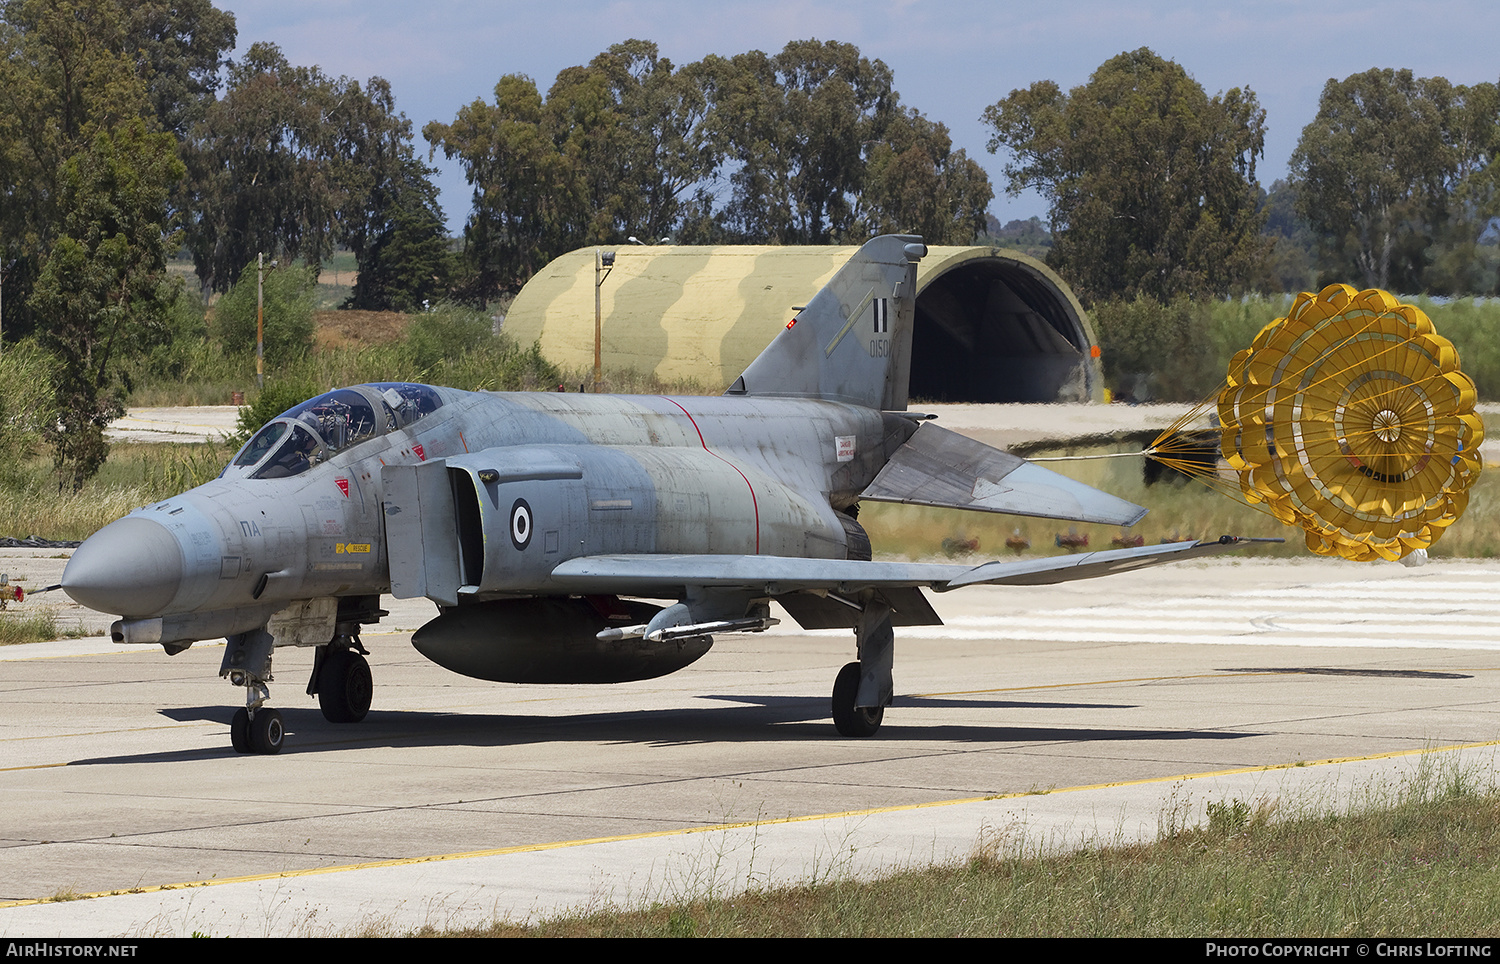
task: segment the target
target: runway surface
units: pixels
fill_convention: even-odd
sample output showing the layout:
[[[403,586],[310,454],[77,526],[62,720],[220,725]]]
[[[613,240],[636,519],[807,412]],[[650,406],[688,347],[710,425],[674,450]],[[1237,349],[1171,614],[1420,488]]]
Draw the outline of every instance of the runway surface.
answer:
[[[827,718],[832,677],[854,649],[848,634],[776,631],[721,639],[701,662],[663,680],[604,687],[499,685],[454,676],[418,656],[405,633],[367,635],[376,679],[375,709],[362,725],[328,724],[304,692],[312,651],[278,651],[273,696],[291,731],[281,757],[238,756],[228,748],[228,719],[243,695],[217,678],[222,646],[200,645],[176,657],[92,639],[0,649],[0,789],[8,817],[0,831],[0,935],[335,934],[532,918],[572,908],[735,889],[964,857],[981,845],[1152,838],[1162,822],[1199,821],[1209,798],[1280,799],[1288,809],[1394,786],[1435,761],[1491,772],[1500,733],[1500,564],[1468,561],[1414,568],[1318,561],[1214,560],[1041,589],[980,588],[932,597],[948,626],[897,631],[896,701],[875,739],[840,739]],[[431,611],[402,604],[392,622],[409,630]],[[120,893],[58,903],[47,897]]]

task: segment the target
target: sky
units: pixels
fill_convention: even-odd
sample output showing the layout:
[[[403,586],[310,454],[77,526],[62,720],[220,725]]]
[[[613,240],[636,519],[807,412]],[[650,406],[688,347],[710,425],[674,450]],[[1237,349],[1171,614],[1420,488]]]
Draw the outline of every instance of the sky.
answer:
[[[1313,119],[1324,83],[1373,68],[1409,68],[1419,76],[1441,76],[1458,85],[1500,81],[1500,4],[1490,0],[1241,0],[1237,2],[1161,0],[1041,0],[1026,4],[993,0],[862,0],[765,0],[731,3],[697,0],[578,0],[560,3],[461,0],[214,0],[237,16],[239,56],[255,41],[275,42],[291,62],[362,81],[377,75],[390,81],[398,109],[412,121],[420,152],[427,153],[419,129],[430,120],[451,121],[461,106],[480,98],[492,102],[495,83],[506,73],[528,74],[545,93],[560,69],[585,63],[612,44],[633,38],[653,41],[675,65],[757,49],[773,54],[793,39],[844,41],[890,66],[902,102],[949,126],[955,145],[986,168],[997,195],[989,210],[1002,221],[1047,215],[1047,201],[1035,193],[1007,197],[1003,169],[1007,157],[987,152],[988,131],[978,119],[986,107],[1039,80],[1053,80],[1066,90],[1084,83],[1103,62],[1124,51],[1147,47],[1179,64],[1211,94],[1237,87],[1252,89],[1267,112],[1267,139],[1256,174],[1263,187],[1284,176],[1302,128]],[[437,155],[432,161],[450,229],[458,233],[470,210],[471,192],[458,165]]]

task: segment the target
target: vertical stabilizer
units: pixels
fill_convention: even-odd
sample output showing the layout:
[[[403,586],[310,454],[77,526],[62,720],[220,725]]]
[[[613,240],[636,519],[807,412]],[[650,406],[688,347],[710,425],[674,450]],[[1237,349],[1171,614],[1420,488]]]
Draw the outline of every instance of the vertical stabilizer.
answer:
[[[920,237],[889,235],[867,241],[735,381],[728,394],[822,398],[884,410],[905,410],[907,405],[915,298],[916,262],[927,253]]]

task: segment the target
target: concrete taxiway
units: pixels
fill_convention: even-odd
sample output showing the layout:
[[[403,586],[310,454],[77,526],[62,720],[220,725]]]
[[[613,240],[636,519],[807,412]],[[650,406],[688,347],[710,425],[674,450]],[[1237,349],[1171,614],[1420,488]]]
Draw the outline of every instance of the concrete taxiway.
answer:
[[[532,918],[579,907],[735,889],[964,857],[982,846],[1150,838],[1167,824],[1201,821],[1207,799],[1279,800],[1285,809],[1334,803],[1447,766],[1492,773],[1500,723],[1500,563],[1438,561],[1425,567],[1221,559],[1041,589],[981,588],[932,597],[948,625],[898,631],[895,702],[875,739],[840,739],[827,718],[832,675],[853,653],[847,633],[800,633],[788,622],[763,635],[723,637],[702,661],[666,679],[614,686],[510,686],[460,678],[428,663],[410,647],[408,631],[428,616],[427,603],[394,605],[393,632],[369,635],[376,705],[364,724],[330,725],[303,692],[312,651],[278,651],[273,695],[291,734],[280,757],[236,756],[228,746],[228,720],[241,695],[216,677],[223,647],[201,644],[176,657],[91,639],[0,649],[0,935],[339,934]]]

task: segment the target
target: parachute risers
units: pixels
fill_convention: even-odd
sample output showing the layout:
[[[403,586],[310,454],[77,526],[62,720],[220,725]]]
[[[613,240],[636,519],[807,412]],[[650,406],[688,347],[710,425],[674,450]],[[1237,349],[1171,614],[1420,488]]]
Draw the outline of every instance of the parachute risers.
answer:
[[[1287,316],[1262,328],[1249,348],[1234,355],[1217,402],[1223,458],[1236,474],[1245,500],[1306,531],[1306,544],[1313,552],[1356,560],[1396,559],[1431,545],[1465,510],[1468,490],[1482,470],[1483,423],[1475,411],[1475,383],[1460,371],[1457,353],[1422,311],[1376,288],[1360,292],[1347,285],[1331,285],[1316,295],[1299,294]]]

